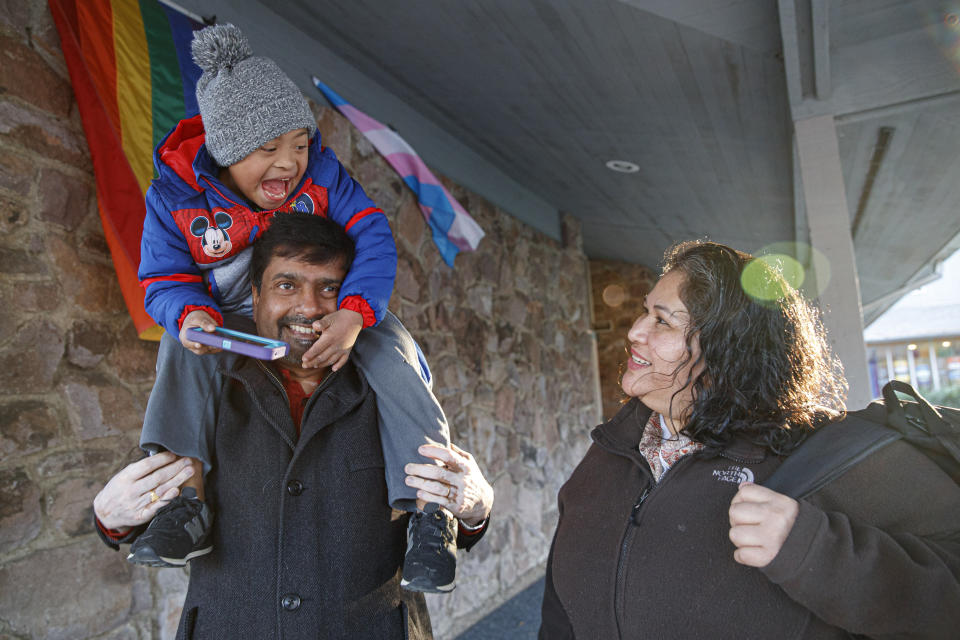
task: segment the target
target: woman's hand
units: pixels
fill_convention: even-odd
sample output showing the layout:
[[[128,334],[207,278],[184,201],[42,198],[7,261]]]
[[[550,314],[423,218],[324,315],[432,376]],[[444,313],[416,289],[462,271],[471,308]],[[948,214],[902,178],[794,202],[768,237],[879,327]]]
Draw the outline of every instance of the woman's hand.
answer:
[[[796,500],[762,486],[746,482],[741,484],[731,503],[729,510],[730,525],[729,538],[737,548],[734,553],[735,561],[744,565],[761,568],[769,564],[778,554],[794,524],[800,508]]]
[[[210,314],[203,310],[197,309],[187,314],[182,323],[179,335],[179,339],[182,345],[192,352],[198,355],[203,355],[209,353],[218,353],[220,349],[190,340],[189,337],[188,329],[195,327],[199,328],[209,333],[214,331],[218,324]]]
[[[410,463],[405,466],[407,485],[418,489],[418,498],[428,503],[433,502],[447,509],[455,516],[470,526],[475,526],[488,517],[492,508],[494,497],[493,490],[479,469],[472,455],[451,443],[449,448],[436,445],[422,445],[418,450],[423,456],[434,459],[441,464],[419,463]]]
[[[191,458],[179,458],[171,452],[162,452],[131,464],[113,476],[94,499],[94,511],[101,524],[108,529],[122,531],[147,522],[152,519],[158,510],[179,494],[178,487],[196,472]]]

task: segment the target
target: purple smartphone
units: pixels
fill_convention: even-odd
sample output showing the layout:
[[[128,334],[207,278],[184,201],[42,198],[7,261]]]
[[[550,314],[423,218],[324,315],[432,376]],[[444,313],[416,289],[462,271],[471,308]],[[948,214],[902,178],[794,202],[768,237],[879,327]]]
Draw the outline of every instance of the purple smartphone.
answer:
[[[199,328],[193,327],[188,330],[189,339],[196,342],[263,360],[275,360],[288,354],[289,346],[286,342],[268,339],[255,335],[218,327],[212,333],[208,333]]]

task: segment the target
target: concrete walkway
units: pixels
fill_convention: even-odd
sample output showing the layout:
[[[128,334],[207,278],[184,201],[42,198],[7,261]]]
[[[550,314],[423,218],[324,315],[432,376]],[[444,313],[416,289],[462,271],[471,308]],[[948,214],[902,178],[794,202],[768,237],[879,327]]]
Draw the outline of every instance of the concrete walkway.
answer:
[[[541,606],[545,580],[542,578],[506,602],[458,636],[455,640],[536,640],[541,618]]]

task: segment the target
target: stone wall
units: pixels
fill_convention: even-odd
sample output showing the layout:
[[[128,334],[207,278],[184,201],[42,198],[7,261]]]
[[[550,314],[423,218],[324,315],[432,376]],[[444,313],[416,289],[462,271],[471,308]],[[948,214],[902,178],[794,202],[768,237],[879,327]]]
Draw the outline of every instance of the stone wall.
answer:
[[[627,333],[642,309],[643,299],[652,288],[656,280],[656,273],[644,266],[614,261],[591,260],[589,264],[593,304],[593,327],[596,334],[603,417],[610,418],[615,414],[626,397],[620,387],[620,379],[627,356]]]
[[[175,628],[187,580],[187,571],[136,568],[101,544],[91,528],[91,501],[106,479],[134,456],[144,407],[153,379],[155,344],[138,341],[123,305],[98,217],[91,164],[56,33],[45,2],[0,1],[0,307],[0,638],[170,638]],[[433,367],[436,392],[448,414],[456,442],[474,453],[497,492],[495,514],[486,541],[462,557],[457,591],[429,599],[437,638],[448,638],[541,575],[556,518],[556,491],[587,448],[589,428],[597,422],[593,339],[589,324],[588,264],[580,245],[578,224],[566,217],[562,244],[547,238],[455,184],[446,184],[488,234],[477,253],[460,254],[452,270],[439,257],[412,194],[360,134],[332,109],[315,107],[323,137],[391,219],[399,251],[400,267],[391,306],[421,343]]]

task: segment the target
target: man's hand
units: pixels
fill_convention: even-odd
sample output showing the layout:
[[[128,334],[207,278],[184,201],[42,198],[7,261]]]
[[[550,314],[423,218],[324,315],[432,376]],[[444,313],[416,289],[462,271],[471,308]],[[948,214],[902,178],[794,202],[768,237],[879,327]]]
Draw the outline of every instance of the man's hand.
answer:
[[[451,443],[449,448],[436,445],[422,445],[418,450],[421,455],[438,461],[440,465],[428,463],[408,463],[405,467],[405,471],[408,475],[405,481],[407,485],[418,489],[417,497],[428,503],[433,502],[448,509],[453,515],[468,525],[475,526],[488,517],[492,508],[494,497],[493,489],[485,479],[472,455]]]
[[[799,506],[796,500],[756,484],[746,482],[741,484],[731,503],[729,510],[730,525],[729,538],[737,548],[734,553],[735,561],[745,565],[760,568],[765,567],[776,557],[793,526],[799,511]]]
[[[302,360],[304,368],[317,368],[330,366],[334,372],[342,367],[347,361],[359,333],[363,326],[363,317],[360,313],[346,309],[341,309],[323,317],[312,324],[313,330],[319,333],[319,337],[304,355]]]
[[[189,458],[179,458],[171,452],[162,452],[130,464],[111,478],[94,499],[94,511],[102,526],[114,530],[125,530],[150,521],[159,509],[179,494],[178,487],[195,473],[194,462]]]
[[[191,327],[198,327],[207,332],[213,332],[218,325],[216,321],[206,311],[198,309],[190,312],[184,319],[179,335],[179,339],[182,345],[195,354],[200,355],[219,352],[220,349],[189,340],[188,331]]]

